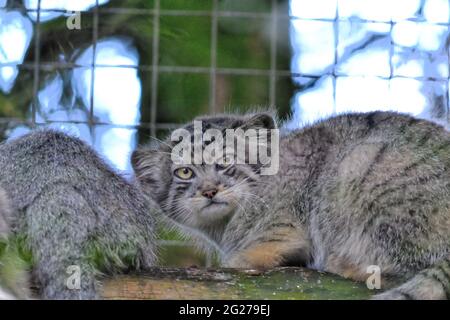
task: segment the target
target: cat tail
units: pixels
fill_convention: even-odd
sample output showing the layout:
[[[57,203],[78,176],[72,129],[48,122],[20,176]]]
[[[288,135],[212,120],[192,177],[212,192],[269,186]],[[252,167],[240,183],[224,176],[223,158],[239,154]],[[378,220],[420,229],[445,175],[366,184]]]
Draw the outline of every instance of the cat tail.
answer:
[[[373,296],[372,299],[377,300],[450,300],[450,257],[447,258],[429,268],[425,269],[403,284],[380,294]]]

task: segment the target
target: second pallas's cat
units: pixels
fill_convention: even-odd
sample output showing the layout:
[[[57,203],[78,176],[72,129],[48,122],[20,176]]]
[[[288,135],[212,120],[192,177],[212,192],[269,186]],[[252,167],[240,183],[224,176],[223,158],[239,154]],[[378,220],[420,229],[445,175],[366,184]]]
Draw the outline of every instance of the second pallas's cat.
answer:
[[[155,148],[144,147],[134,153],[133,162],[137,177],[143,189],[150,195],[155,196],[170,220],[187,232],[194,231],[200,232],[222,252],[223,265],[233,267],[266,268],[287,265],[306,266],[362,281],[368,278],[367,267],[374,265],[379,266],[382,276],[391,275],[409,276],[410,281],[375,297],[390,299],[450,299],[450,134],[438,125],[397,113],[374,112],[342,115],[331,118],[281,136],[279,172],[275,175],[261,176],[256,165],[197,165],[177,166],[171,160],[170,152],[174,144],[169,139]],[[275,128],[277,124],[268,112],[248,115],[223,115],[199,118],[203,123],[203,129],[214,128],[221,130],[228,128]],[[193,126],[189,124],[185,128],[191,131]]]

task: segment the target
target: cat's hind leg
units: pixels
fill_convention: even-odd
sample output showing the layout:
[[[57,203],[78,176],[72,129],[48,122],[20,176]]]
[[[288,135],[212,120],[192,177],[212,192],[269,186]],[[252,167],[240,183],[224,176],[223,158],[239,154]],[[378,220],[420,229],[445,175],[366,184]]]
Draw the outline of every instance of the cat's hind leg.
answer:
[[[48,187],[26,210],[26,219],[27,227],[26,242],[33,256],[33,275],[40,289],[40,298],[47,299],[91,299],[98,298],[97,285],[95,281],[95,271],[88,258],[86,251],[89,247],[89,241],[93,241],[96,216],[82,195],[71,187],[61,184]]]

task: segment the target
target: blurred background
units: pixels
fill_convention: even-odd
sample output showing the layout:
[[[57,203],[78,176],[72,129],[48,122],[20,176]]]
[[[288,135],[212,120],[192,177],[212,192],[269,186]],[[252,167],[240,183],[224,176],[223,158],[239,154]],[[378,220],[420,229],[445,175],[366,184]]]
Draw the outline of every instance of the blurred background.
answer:
[[[165,137],[170,130],[200,114],[274,106],[279,112],[286,129],[293,129],[331,115],[350,111],[395,110],[423,117],[435,117],[447,122],[449,118],[449,54],[450,0],[102,0],[0,0],[0,140],[11,139],[37,127],[48,126],[60,129],[81,138],[92,145],[113,167],[131,177],[130,154],[136,145]],[[215,259],[198,254],[174,232],[161,229],[161,265],[212,265]]]

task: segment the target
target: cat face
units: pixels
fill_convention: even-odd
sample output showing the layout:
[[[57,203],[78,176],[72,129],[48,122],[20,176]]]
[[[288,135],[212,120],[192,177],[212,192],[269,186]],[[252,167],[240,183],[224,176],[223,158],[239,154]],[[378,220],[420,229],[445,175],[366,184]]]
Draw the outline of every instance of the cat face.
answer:
[[[243,208],[251,203],[255,186],[260,178],[260,165],[238,162],[235,154],[231,155],[224,149],[224,157],[227,161],[217,161],[212,163],[188,164],[183,163],[179,164],[172,161],[171,152],[176,144],[168,139],[154,148],[144,147],[135,151],[132,157],[133,166],[138,180],[146,193],[158,201],[165,214],[177,222],[187,226],[199,229],[214,228],[225,224],[239,208]],[[196,121],[201,121],[203,133],[209,129],[216,129],[223,133],[225,139],[225,129],[275,129],[275,122],[271,114],[262,113],[258,114],[238,116],[234,115],[217,116],[197,118]],[[189,132],[195,131],[192,123],[182,127]],[[204,150],[209,144],[205,142],[201,149]]]
[[[209,165],[192,165],[188,166],[172,165],[171,168],[172,175],[170,184],[167,190],[167,198],[165,206],[170,216],[179,222],[196,228],[209,227],[226,222],[232,215],[238,207],[247,201],[247,197],[251,194],[251,185],[253,181],[257,181],[258,176],[249,166],[232,164],[225,166],[217,164]]]

